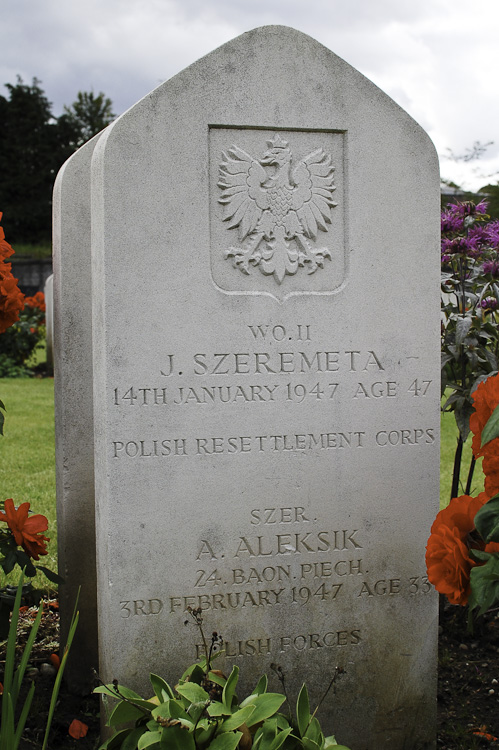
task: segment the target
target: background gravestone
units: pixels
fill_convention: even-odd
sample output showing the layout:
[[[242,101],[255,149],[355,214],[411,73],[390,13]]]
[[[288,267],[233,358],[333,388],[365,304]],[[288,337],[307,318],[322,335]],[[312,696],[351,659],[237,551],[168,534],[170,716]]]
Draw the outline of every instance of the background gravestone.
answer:
[[[90,164],[97,136],[76,152],[60,170],[54,187],[53,282],[54,306],[53,322],[54,336],[54,361],[57,511],[58,527],[58,569],[65,582],[59,586],[59,601],[61,620],[61,641],[65,642],[78,593],[80,618],[65,674],[69,686],[74,693],[88,694],[94,686],[94,670],[98,669],[98,651],[95,546],[95,503],[93,457],[93,398],[90,231]]]
[[[326,729],[354,748],[429,748],[434,745],[437,598],[425,578],[424,547],[438,504],[439,353],[439,176],[434,148],[420,127],[372,83],[311,38],[286,27],[265,27],[246,34],[216,50],[145,97],[99,136],[92,163],[92,260],[94,420],[100,675],[145,691],[149,670],[175,680],[194,656],[196,635],[183,627],[187,606],[203,608],[207,630],[216,629],[226,638],[226,669],[237,662],[248,689],[272,661],[282,666],[292,695],[306,679],[315,704],[338,665],[347,671],[321,713]]]

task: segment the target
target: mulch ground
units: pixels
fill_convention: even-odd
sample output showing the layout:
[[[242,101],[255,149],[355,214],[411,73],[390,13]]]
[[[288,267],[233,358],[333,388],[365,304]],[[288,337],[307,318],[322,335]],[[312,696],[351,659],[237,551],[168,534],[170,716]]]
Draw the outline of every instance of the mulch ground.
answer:
[[[448,605],[441,608],[440,623],[437,750],[468,750],[499,749],[499,612],[490,612],[474,625],[473,632],[467,631],[467,612],[462,608]],[[47,607],[30,662],[30,677],[36,684],[34,702],[19,750],[41,749],[54,679],[54,669],[50,656],[57,652],[58,636],[58,613],[55,607]],[[82,697],[69,694],[63,685],[61,689],[48,744],[49,750],[96,750],[99,746],[99,703],[96,695]],[[20,653],[35,611],[26,609],[21,617],[18,640]],[[88,727],[86,735],[78,739],[70,736],[69,729],[75,719]],[[4,649],[0,644],[0,673],[3,672]]]

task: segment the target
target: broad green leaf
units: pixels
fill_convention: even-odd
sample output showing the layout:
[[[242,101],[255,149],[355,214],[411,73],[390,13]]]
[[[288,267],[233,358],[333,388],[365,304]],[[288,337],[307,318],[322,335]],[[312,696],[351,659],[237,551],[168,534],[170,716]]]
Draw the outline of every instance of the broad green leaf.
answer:
[[[276,715],[276,717],[277,725],[278,729],[282,730],[287,729],[290,725],[290,724],[288,720],[283,714],[280,713]]]
[[[254,710],[254,706],[246,706],[246,707],[238,710],[224,721],[222,723],[220,728],[222,732],[228,732],[238,728],[243,724],[247,724],[249,726],[251,722],[249,720]]]
[[[118,732],[99,746],[99,750],[116,750],[122,747],[123,741],[127,735],[131,733],[132,729],[125,729]]]
[[[223,676],[212,671],[210,671],[207,675],[207,679],[223,688],[228,680]]]
[[[482,506],[475,516],[475,526],[483,539],[487,542],[495,541],[499,543],[499,493]]]
[[[190,721],[189,716],[184,710],[178,701],[174,700],[169,700],[159,706],[154,708],[152,715],[154,719],[157,719],[158,717],[176,719],[184,721]]]
[[[238,681],[239,672],[239,668],[236,666],[234,666],[231,673],[228,678],[223,690],[222,701],[227,708],[231,708],[236,686]]]
[[[266,692],[268,684],[268,679],[266,674],[263,674],[259,680],[252,693],[255,694],[259,695]]]
[[[321,745],[323,741],[323,737],[320,725],[316,717],[312,717],[309,724],[304,736],[311,740],[320,745]]]
[[[470,431],[469,423],[470,417],[474,410],[473,406],[466,398],[460,398],[456,404],[455,413],[455,417],[457,425],[463,440],[465,443]]]
[[[461,345],[468,334],[473,322],[471,316],[466,316],[457,318],[456,325],[456,345]]]
[[[101,685],[93,689],[93,693],[99,694],[103,694],[115,698],[119,698],[119,696],[111,683],[106,685]]]
[[[277,693],[264,693],[254,698],[250,705],[254,705],[255,709],[250,718],[246,723],[250,727],[274,715],[285,701],[285,696]]]
[[[162,731],[150,731],[143,734],[140,738],[137,744],[137,750],[143,750],[155,744],[160,748],[160,742],[162,734]]]
[[[216,724],[213,722],[209,724],[207,720],[201,720],[198,724],[194,734],[195,738],[195,743],[198,748],[207,746],[206,745],[214,735],[216,728]]]
[[[107,722],[107,726],[111,727],[133,721],[144,716],[144,711],[130,703],[126,701],[120,701],[113,710]]]
[[[174,699],[174,695],[173,691],[169,685],[164,679],[159,676],[155,674],[151,673],[150,676],[150,681],[156,696],[159,700],[164,701],[168,698]]]
[[[303,684],[298,696],[296,709],[298,728],[302,739],[305,734],[307,728],[310,721],[310,710],[308,692],[305,684]]]
[[[481,447],[482,447],[495,438],[499,437],[499,404],[498,404],[482,430],[481,441]]]
[[[208,750],[235,750],[242,736],[242,732],[229,732],[217,735],[212,741],[208,747]]]
[[[471,610],[479,606],[478,615],[482,615],[491,607],[499,602],[499,552],[489,556],[489,560],[483,565],[472,568],[470,576],[471,592],[468,602]]]
[[[173,725],[175,726],[165,727],[163,730],[161,738],[160,747],[169,750],[196,750],[194,740],[193,734],[185,729],[178,725]]]
[[[270,748],[277,735],[277,717],[273,717],[263,722],[254,735],[254,741],[252,750],[256,750],[256,746],[261,750],[270,750]]]
[[[124,741],[121,746],[121,750],[136,750],[138,742],[142,735],[147,731],[145,727],[141,726],[133,729],[128,736]]]
[[[229,710],[222,702],[214,701],[207,706],[207,711],[209,715],[214,717],[219,716],[227,716],[231,714],[230,708]]]
[[[302,737],[302,743],[305,750],[320,750],[320,746],[315,742],[307,737]]]
[[[271,744],[269,750],[278,750],[292,731],[292,727],[288,727],[288,728],[284,730],[279,732]]]
[[[209,701],[209,695],[201,686],[194,682],[184,682],[186,683],[176,685],[176,690],[179,695],[188,699],[192,703],[196,703]]]

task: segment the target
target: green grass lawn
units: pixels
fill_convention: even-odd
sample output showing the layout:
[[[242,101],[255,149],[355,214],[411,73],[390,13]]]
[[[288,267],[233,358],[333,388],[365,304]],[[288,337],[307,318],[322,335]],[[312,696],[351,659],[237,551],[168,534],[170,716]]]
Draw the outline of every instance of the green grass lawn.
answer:
[[[13,498],[15,505],[28,500],[33,511],[45,515],[49,521],[49,530],[47,534],[51,541],[48,545],[49,554],[39,562],[52,570],[57,570],[57,552],[55,480],[54,425],[54,379],[25,378],[27,379],[0,379],[0,398],[6,406],[4,436],[0,438],[0,499]],[[44,575],[40,574],[40,586],[48,582]]]
[[[4,436],[0,438],[0,499],[13,498],[16,503],[29,501],[34,512],[44,514],[49,519],[49,554],[42,563],[53,570],[57,569],[57,544],[54,439],[54,402],[53,379],[28,378],[24,379],[0,379],[0,397],[7,407]],[[449,501],[453,463],[457,435],[454,417],[451,413],[442,415],[441,467],[440,482],[440,503],[443,508]],[[473,487],[474,493],[483,490],[483,477],[480,466],[476,466]],[[464,453],[465,477],[471,456],[471,439],[467,440]],[[40,584],[47,579],[40,575]]]

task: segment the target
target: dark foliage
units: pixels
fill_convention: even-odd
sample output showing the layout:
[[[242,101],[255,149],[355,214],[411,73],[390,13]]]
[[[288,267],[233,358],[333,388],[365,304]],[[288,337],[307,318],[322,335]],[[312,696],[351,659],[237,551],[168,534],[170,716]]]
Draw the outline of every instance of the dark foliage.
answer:
[[[0,96],[0,206],[4,216],[4,229],[12,244],[20,243],[43,244],[51,241],[52,209],[52,193],[54,181],[58,171],[67,158],[82,144],[109,123],[113,116],[111,101],[100,94],[96,97],[91,93],[79,92],[77,101],[58,118],[53,117],[52,107],[40,85],[40,81],[34,78],[31,85],[25,84],[19,76],[16,84],[5,84],[9,96]]]

